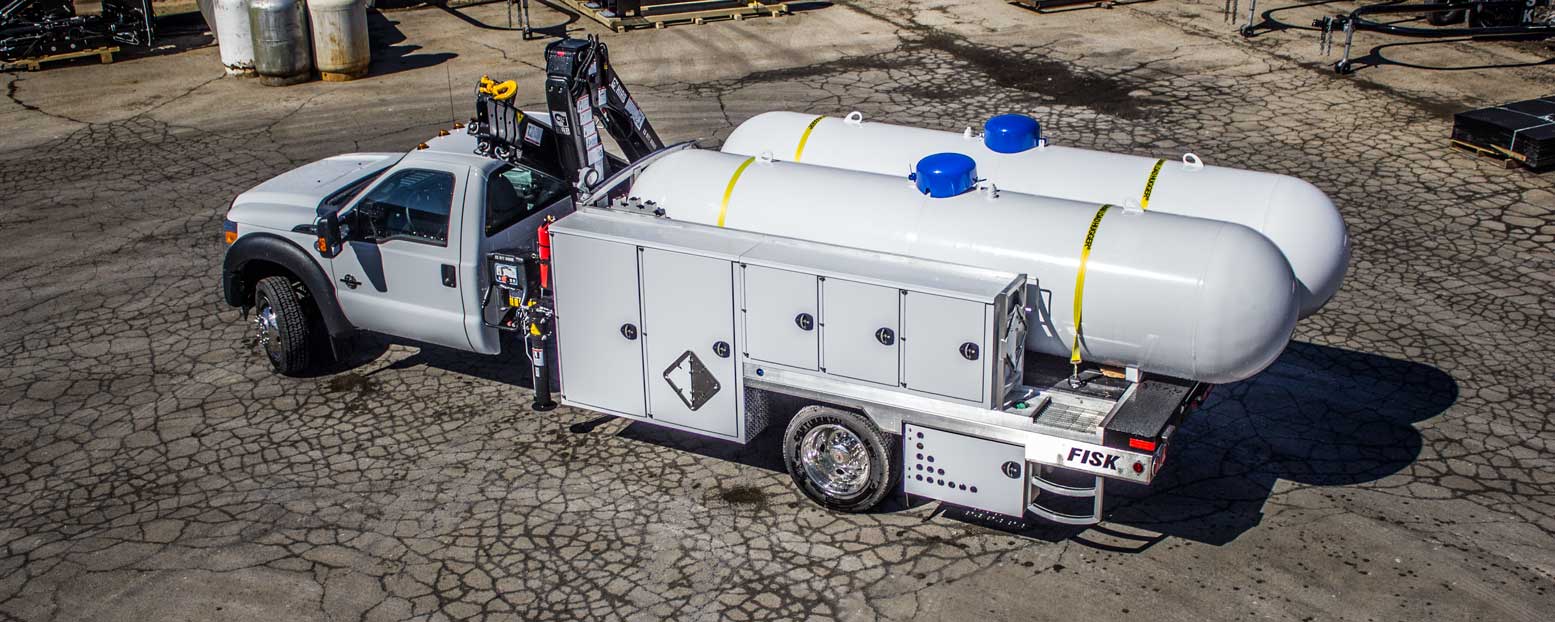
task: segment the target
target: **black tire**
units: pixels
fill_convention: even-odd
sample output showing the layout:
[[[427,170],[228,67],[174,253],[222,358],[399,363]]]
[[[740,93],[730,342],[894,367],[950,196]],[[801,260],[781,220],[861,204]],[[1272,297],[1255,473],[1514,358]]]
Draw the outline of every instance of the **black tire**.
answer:
[[[1454,10],[1452,11],[1442,11],[1427,14],[1427,22],[1432,25],[1437,26],[1448,26],[1462,22],[1466,16],[1467,10]],[[1428,0],[1427,4],[1447,4],[1450,0]]]
[[[816,503],[830,510],[850,513],[865,512],[878,506],[895,488],[899,480],[901,468],[898,445],[870,420],[859,414],[821,406],[809,406],[800,410],[789,424],[785,432],[783,446],[785,467],[799,490]],[[863,487],[855,493],[844,495],[833,494],[825,490],[807,474],[800,455],[805,437],[817,428],[828,425],[838,426],[853,434],[862,444],[869,461]]]
[[[311,342],[314,325],[300,300],[292,281],[282,276],[272,276],[260,280],[255,287],[254,323],[258,346],[277,373],[289,376],[300,375],[309,370],[313,361]],[[267,341],[261,334],[266,319],[263,314],[267,308],[272,310],[276,328]]]

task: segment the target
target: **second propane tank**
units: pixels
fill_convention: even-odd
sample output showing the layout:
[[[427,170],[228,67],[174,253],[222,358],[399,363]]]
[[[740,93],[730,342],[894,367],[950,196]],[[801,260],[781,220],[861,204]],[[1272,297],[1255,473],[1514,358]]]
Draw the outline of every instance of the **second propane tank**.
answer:
[[[967,157],[952,153],[931,162],[913,178],[771,161],[705,150],[689,150],[666,154],[643,169],[633,187],[633,196],[663,208],[668,218],[947,262],[1028,274],[1034,310],[1027,348],[1069,359],[1076,332],[1076,310],[1081,310],[1079,347],[1083,360],[1217,383],[1236,381],[1260,372],[1282,352],[1294,328],[1298,304],[1295,281],[1283,255],[1265,236],[1238,224],[1116,207],[1102,212],[1096,204],[970,188],[978,176]],[[1075,303],[1082,256],[1086,256],[1082,305]]]
[[[250,0],[249,15],[253,46],[255,70],[262,84],[269,86],[284,86],[310,80],[312,72],[312,57],[305,9],[302,0]]]
[[[307,7],[310,19],[315,65],[324,81],[346,81],[362,77],[369,71],[370,53],[365,5],[366,0],[308,0]]]
[[[891,175],[905,175],[922,156],[943,152],[965,153],[975,159],[979,174],[1002,190],[1101,204],[1129,206],[1244,225],[1258,231],[1276,245],[1291,265],[1300,287],[1302,318],[1320,309],[1339,289],[1348,264],[1349,246],[1345,225],[1336,207],[1323,192],[1307,182],[1290,176],[1204,165],[1193,158],[1163,160],[1044,144],[1037,121],[1018,115],[1002,115],[988,120],[983,136],[937,130],[864,121],[857,112],[845,119],[789,112],[767,112],[739,124],[722,147],[723,152],[751,156],[769,152],[775,159]]]

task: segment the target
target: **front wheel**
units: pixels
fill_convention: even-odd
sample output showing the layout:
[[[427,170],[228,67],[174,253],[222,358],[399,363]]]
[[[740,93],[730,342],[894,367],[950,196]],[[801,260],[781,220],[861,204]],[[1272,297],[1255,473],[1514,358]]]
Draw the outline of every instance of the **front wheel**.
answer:
[[[845,512],[865,512],[877,506],[894,487],[899,476],[898,448],[870,420],[859,414],[821,406],[809,406],[799,411],[787,427],[783,445],[785,465],[796,486],[810,499],[831,510]]]
[[[310,338],[312,326],[296,290],[290,280],[282,276],[272,276],[261,280],[255,285],[254,332],[257,345],[263,350],[272,367],[277,373],[290,376],[299,375],[308,370],[311,364]]]

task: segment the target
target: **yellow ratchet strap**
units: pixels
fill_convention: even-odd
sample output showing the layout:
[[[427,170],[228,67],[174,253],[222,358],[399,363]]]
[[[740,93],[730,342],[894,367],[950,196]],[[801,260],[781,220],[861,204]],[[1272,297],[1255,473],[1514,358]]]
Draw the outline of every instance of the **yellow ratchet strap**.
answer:
[[[1148,210],[1148,203],[1159,175],[1165,162],[1165,159],[1158,159],[1155,163],[1147,180],[1140,203],[1141,210]]]
[[[1080,346],[1080,341],[1083,295],[1088,260],[1100,223],[1112,205],[1104,205],[1099,208],[1091,222],[1085,238],[1080,257],[1076,279],[1073,310],[1075,329],[1072,343],[1070,363],[1076,367],[1081,363]]]
[[[736,168],[727,185],[723,195],[720,210],[717,221],[717,226],[723,227],[729,204],[732,194],[738,181],[743,173],[750,164],[755,161],[755,157],[750,157],[745,160]]]
[[[809,138],[812,132],[819,123],[826,118],[824,115],[817,117],[808,124],[801,136],[796,149],[793,161],[798,162],[801,160],[802,154]]]

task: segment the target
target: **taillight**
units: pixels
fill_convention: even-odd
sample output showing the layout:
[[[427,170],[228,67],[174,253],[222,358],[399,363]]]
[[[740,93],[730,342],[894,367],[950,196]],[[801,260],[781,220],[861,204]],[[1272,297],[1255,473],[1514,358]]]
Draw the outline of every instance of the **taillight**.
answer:
[[[229,220],[224,220],[223,225],[223,230],[225,243],[229,245],[234,244],[238,237],[237,224],[236,222]]]
[[[1148,452],[1152,452],[1156,450],[1157,442],[1150,440],[1146,440],[1135,438],[1130,438],[1128,444],[1130,448]]]

